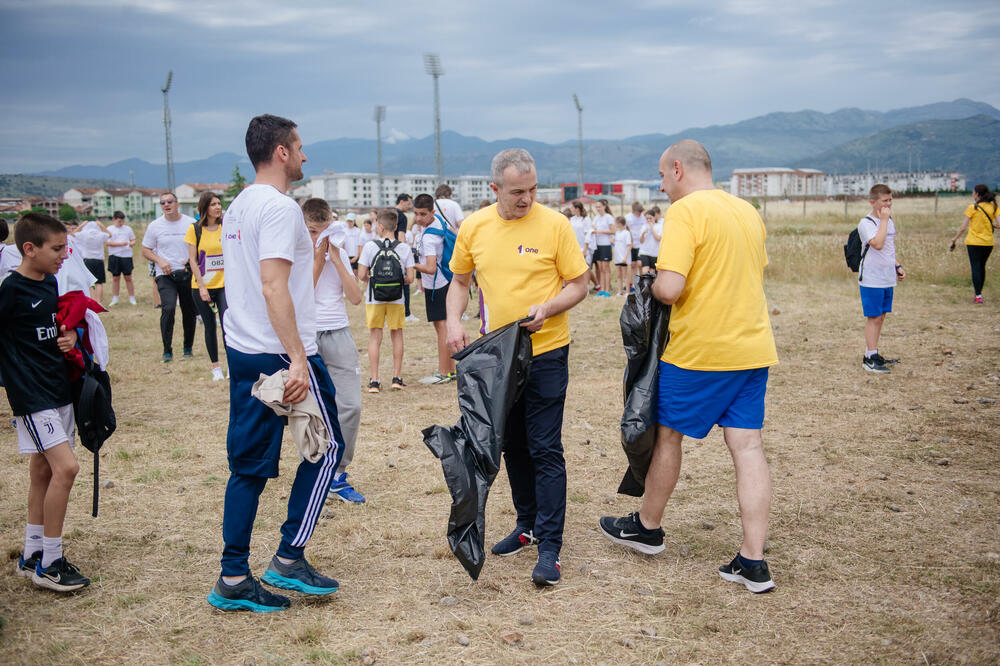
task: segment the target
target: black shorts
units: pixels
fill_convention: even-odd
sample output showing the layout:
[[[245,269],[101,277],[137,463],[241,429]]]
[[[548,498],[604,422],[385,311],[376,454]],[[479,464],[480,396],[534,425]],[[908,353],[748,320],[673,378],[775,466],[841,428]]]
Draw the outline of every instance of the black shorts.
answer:
[[[112,276],[117,276],[122,275],[131,276],[134,267],[132,257],[121,257],[113,255],[108,256],[108,272],[110,272]]]
[[[446,320],[446,302],[448,287],[447,285],[438,289],[424,289],[424,293],[427,319],[430,322]]]
[[[598,245],[594,252],[594,261],[601,261],[610,262],[612,258],[612,245]]]
[[[84,258],[84,263],[89,272],[97,279],[96,284],[104,284],[106,280],[105,268],[103,259],[90,259]]]
[[[358,261],[354,261],[349,263],[353,271],[356,272],[358,271]]]
[[[640,261],[639,249],[634,247],[631,250],[631,260],[632,262],[636,262]]]
[[[641,254],[640,259],[642,267],[655,268],[656,261],[656,257],[649,255]]]
[[[629,263],[621,262],[623,263],[617,263],[616,261],[615,265],[620,267],[624,267],[629,266]]]

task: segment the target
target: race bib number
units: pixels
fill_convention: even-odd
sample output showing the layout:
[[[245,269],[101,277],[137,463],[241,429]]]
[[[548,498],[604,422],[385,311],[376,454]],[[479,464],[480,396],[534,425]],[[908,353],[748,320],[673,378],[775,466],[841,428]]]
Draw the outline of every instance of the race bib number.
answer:
[[[218,272],[224,270],[224,261],[222,253],[217,255],[206,255],[205,259],[206,273],[211,272]]]

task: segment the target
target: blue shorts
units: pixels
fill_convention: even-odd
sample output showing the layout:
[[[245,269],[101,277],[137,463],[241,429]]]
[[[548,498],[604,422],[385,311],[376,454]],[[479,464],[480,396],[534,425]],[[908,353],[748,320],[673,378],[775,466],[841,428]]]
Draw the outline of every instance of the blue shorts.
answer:
[[[715,425],[745,429],[762,429],[765,409],[764,403],[768,374],[768,367],[734,371],[704,371],[683,369],[660,360],[659,366],[657,419],[659,423],[687,436],[699,439],[704,438]]]
[[[872,288],[859,285],[863,313],[865,317],[878,317],[883,314],[892,312],[893,291],[893,287],[883,288]]]

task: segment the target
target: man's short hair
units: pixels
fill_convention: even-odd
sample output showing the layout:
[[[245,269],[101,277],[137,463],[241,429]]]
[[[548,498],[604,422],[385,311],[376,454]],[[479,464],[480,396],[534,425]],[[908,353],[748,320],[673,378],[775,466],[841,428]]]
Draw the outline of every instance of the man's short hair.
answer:
[[[377,216],[377,223],[386,231],[391,233],[396,231],[398,223],[398,218],[396,210],[387,208],[379,209]]]
[[[451,198],[453,191],[449,185],[445,184],[440,184],[436,189],[434,195],[434,199],[445,198]]]
[[[874,185],[870,190],[869,197],[869,201],[875,201],[884,196],[891,196],[892,192],[890,187],[882,183]]]
[[[304,201],[301,206],[304,217],[307,224],[318,225],[325,225],[330,223],[332,219],[332,211],[327,201],[321,198],[311,198]]]
[[[433,211],[435,207],[434,198],[430,195],[425,193],[415,196],[413,204],[414,208],[424,210],[429,210]]]
[[[503,150],[494,157],[491,164],[491,181],[499,187],[502,185],[503,174],[508,167],[514,166],[518,173],[525,174],[530,173],[535,167],[535,163],[529,152],[523,149],[514,148]]]
[[[36,247],[40,247],[54,235],[67,232],[66,226],[60,221],[49,215],[41,213],[27,213],[20,217],[14,228],[15,245],[21,254],[25,255],[24,245],[30,242]]]
[[[125,219],[125,214],[121,211],[114,211],[113,216],[112,214],[112,219]]]
[[[684,139],[673,144],[669,149],[672,158],[681,162],[687,169],[700,169],[711,173],[712,169],[711,159],[707,151],[701,143],[691,139]]]
[[[280,145],[290,149],[292,138],[292,133],[298,126],[292,121],[281,117],[267,114],[255,117],[250,122],[246,134],[245,141],[248,156],[255,170],[271,161],[275,149]]]
[[[405,193],[401,193],[397,196],[396,200],[396,204],[398,204],[402,202],[408,201],[412,198],[410,194]]]

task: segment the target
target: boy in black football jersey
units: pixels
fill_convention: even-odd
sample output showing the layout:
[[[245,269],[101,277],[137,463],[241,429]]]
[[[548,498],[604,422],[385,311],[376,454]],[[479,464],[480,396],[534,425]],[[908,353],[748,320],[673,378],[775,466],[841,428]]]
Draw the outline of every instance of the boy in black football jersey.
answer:
[[[61,222],[45,214],[29,213],[19,219],[14,230],[15,243],[23,258],[21,263],[0,285],[0,364],[9,403],[15,416],[19,451],[30,456],[29,469],[28,516],[24,551],[18,562],[16,573],[31,577],[36,584],[62,593],[88,586],[90,581],[62,556],[62,533],[69,495],[79,468],[72,449],[75,427],[71,391],[64,354],[76,344],[77,335],[56,322],[58,298],[57,282],[54,276],[67,256],[66,228]]]

